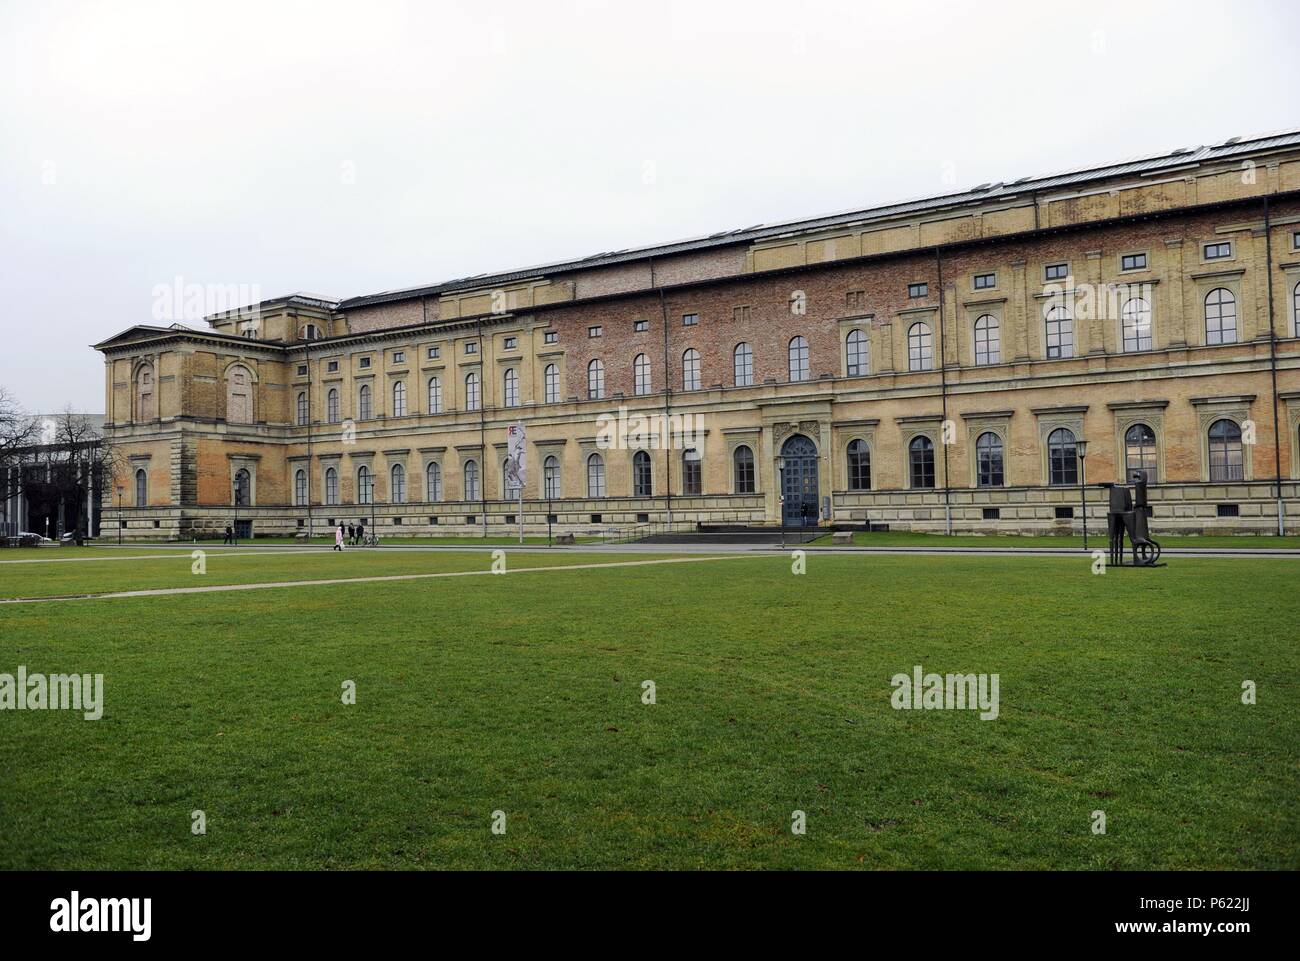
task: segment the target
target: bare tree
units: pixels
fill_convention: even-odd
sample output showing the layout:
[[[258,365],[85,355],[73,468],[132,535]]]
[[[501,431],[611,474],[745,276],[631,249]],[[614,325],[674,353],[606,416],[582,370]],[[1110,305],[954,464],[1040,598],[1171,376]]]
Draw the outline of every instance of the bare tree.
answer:
[[[115,461],[113,449],[103,443],[102,433],[95,420],[68,407],[49,422],[44,435],[39,432],[34,445],[27,447],[22,459],[21,480],[26,499],[37,512],[57,517],[58,534],[68,529],[65,517],[74,515],[77,519],[73,530],[79,542],[90,534],[91,512],[97,498],[102,504],[113,481]]]
[[[38,422],[18,404],[17,400],[4,386],[0,384],[0,498],[7,499],[15,495],[21,485],[20,472],[10,470],[17,465],[22,454],[40,440],[40,428]]]

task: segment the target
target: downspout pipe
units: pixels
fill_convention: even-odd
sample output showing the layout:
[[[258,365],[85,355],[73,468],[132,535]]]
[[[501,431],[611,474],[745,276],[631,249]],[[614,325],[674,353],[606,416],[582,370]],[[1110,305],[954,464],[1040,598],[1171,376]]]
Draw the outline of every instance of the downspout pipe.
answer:
[[[953,532],[952,525],[951,498],[949,471],[948,443],[944,442],[944,435],[947,431],[948,419],[946,370],[946,353],[944,331],[946,320],[946,295],[943,280],[942,262],[940,250],[936,246],[935,255],[939,289],[939,313],[938,332],[941,385],[942,420],[940,437],[943,454],[944,478],[945,534],[951,536]]]
[[[659,297],[663,335],[664,433],[668,435],[664,446],[665,460],[665,499],[668,530],[671,531],[673,522],[672,499],[672,483],[671,390],[669,325],[664,288],[658,286],[654,274],[653,258],[650,263],[651,273],[651,283]]]
[[[1266,253],[1267,297],[1269,332],[1270,362],[1275,463],[1275,487],[1277,522],[1277,533],[1279,537],[1285,536],[1285,507],[1281,487],[1281,463],[1280,458],[1281,440],[1279,406],[1276,323],[1274,296],[1273,263],[1271,237],[1270,197],[1266,194],[1264,198],[1264,226]]]

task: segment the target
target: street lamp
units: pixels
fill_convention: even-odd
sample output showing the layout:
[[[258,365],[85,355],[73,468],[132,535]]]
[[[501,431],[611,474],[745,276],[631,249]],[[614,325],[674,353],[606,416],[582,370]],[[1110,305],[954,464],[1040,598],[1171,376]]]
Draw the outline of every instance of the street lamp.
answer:
[[[122,512],[122,501],[124,490],[123,486],[119,485],[115,488],[118,500],[118,545],[121,546],[122,540],[122,526],[123,522],[121,514]]]
[[[776,465],[778,473],[778,507],[780,514],[780,519],[782,538],[782,545],[784,549],[786,540],[785,535],[785,521],[784,500],[785,496],[784,479],[785,459],[783,455],[778,455],[776,459]]]
[[[1080,489],[1083,524],[1084,551],[1088,550],[1088,534],[1086,508],[1086,456],[1088,441],[1080,438],[1076,443],[1076,449],[1080,465]]]
[[[232,546],[237,546],[238,518],[238,508],[240,501],[240,485],[237,473],[236,476],[232,481],[232,497],[234,509],[234,513],[233,524],[231,530],[231,542]]]

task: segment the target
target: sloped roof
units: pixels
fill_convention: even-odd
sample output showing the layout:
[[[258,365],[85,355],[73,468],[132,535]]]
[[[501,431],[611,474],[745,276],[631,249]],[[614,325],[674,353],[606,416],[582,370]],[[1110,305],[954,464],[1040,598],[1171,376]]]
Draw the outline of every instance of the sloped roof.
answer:
[[[876,207],[855,209],[811,218],[759,224],[661,244],[603,252],[576,259],[553,262],[501,272],[484,273],[427,285],[400,289],[346,299],[337,305],[344,310],[475,288],[644,259],[764,240],[795,232],[812,231],[927,211],[1006,199],[1030,192],[1075,188],[1084,184],[1127,176],[1144,175],[1300,145],[1300,128],[1243,138],[1235,137],[1217,144],[1184,148],[1051,174],[977,186],[965,191],[924,197]]]

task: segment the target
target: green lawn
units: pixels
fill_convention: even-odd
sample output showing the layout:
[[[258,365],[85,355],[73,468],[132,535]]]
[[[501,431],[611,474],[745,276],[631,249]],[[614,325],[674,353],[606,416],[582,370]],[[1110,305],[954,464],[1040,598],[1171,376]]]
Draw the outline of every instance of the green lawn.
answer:
[[[505,546],[520,544],[518,536],[497,536],[485,537],[480,534],[469,534],[461,536],[411,536],[400,534],[391,534],[385,530],[381,535],[381,545],[387,544],[395,546],[412,545]],[[237,546],[270,546],[303,545],[332,546],[335,542],[333,533],[310,538],[278,537],[261,537],[239,540]],[[223,542],[219,538],[198,541],[194,543],[162,540],[152,541],[136,541],[135,543],[175,546],[194,546],[199,547],[219,545]],[[545,536],[526,535],[523,544],[536,546],[547,545],[554,541]],[[576,543],[600,543],[604,538],[590,535],[575,535]],[[104,536],[97,541],[101,545],[116,546],[110,536]]]
[[[1088,559],[809,555],[806,575],[794,576],[786,556],[736,556],[683,563],[104,600],[0,604],[0,671],[104,673],[105,717],[92,723],[69,711],[0,712],[0,868],[230,868],[1295,868],[1300,866],[1300,653],[1295,642],[1300,560],[1175,558],[1166,568],[1092,575]],[[187,554],[163,560],[0,566],[0,596],[190,584],[485,568],[490,554],[303,554],[210,558],[208,575],[189,575]],[[989,722],[968,711],[893,711],[889,678],[918,664],[927,671],[999,673],[1000,717]],[[659,556],[509,555],[509,566],[658,561]],[[1258,705],[1240,704],[1244,679],[1258,683]],[[207,835],[190,834],[192,810],[206,811]],[[1107,835],[1090,832],[1092,811],[1106,811]],[[807,812],[807,835],[790,833],[794,810]],[[340,703],[343,681],[356,681],[357,704]],[[507,813],[507,834],[490,832],[495,810]],[[657,704],[640,701],[645,679],[657,684]]]
[[[853,532],[853,545],[875,547],[969,547],[1042,549],[1047,548],[1084,548],[1082,535],[1043,535],[1039,536],[955,534],[950,536],[932,533],[899,531],[877,532]],[[1172,535],[1156,531],[1151,534],[1163,548],[1248,549],[1290,549],[1300,551],[1300,536],[1250,535]],[[1105,530],[1090,531],[1088,549],[1107,549]],[[810,543],[813,547],[833,547],[831,535],[827,534]]]

